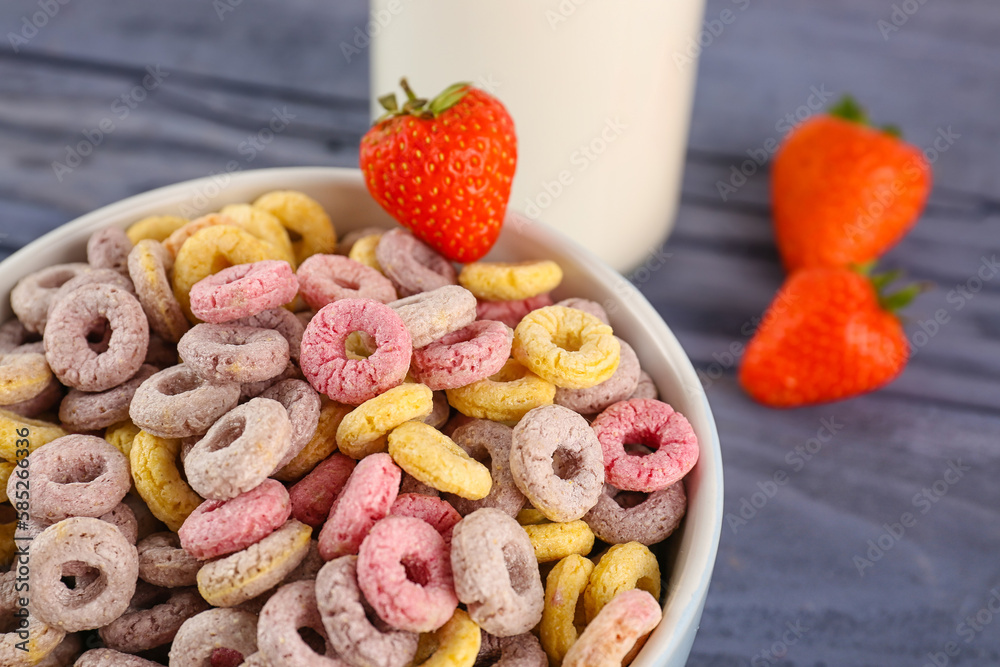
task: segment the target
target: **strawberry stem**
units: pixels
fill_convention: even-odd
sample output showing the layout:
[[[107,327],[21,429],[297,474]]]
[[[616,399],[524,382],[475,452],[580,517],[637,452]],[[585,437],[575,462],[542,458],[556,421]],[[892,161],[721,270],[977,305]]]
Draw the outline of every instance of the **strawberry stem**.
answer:
[[[430,101],[415,94],[404,76],[400,81],[400,85],[406,95],[407,99],[400,108],[393,92],[378,98],[378,102],[387,111],[374,121],[376,125],[390,118],[405,115],[409,115],[424,119],[436,118],[459,102],[467,93],[471,85],[465,81],[451,85]]]
[[[853,96],[845,93],[838,102],[828,109],[828,114],[841,119],[867,126],[871,126],[894,138],[902,139],[902,132],[900,126],[893,124],[888,124],[880,126],[872,126],[866,110],[857,102]]]
[[[916,297],[932,288],[934,284],[926,282],[921,282],[909,285],[894,293],[879,297],[880,304],[884,310],[894,313],[908,306]]]

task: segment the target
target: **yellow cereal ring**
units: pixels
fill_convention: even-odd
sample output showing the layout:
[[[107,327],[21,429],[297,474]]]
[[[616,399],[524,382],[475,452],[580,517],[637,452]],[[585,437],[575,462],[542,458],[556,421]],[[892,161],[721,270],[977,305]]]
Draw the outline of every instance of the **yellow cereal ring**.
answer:
[[[0,405],[9,405],[29,400],[39,395],[46,387],[52,378],[52,374],[44,355],[39,353],[16,354],[0,355]]]
[[[17,464],[14,462],[0,461],[0,503],[8,501],[7,488],[8,481]]]
[[[125,232],[134,245],[145,239],[150,239],[160,242],[164,241],[174,232],[186,225],[189,221],[185,218],[174,216],[155,216],[145,218],[131,225]]]
[[[162,245],[150,240],[142,240],[134,246],[129,255],[129,273],[149,322],[151,330],[156,332],[169,341],[175,343],[189,330],[190,326],[173,293],[169,278],[174,259],[164,250]]]
[[[545,600],[542,617],[539,627],[539,637],[543,648],[548,656],[552,665],[559,665],[569,648],[574,644],[583,628],[583,622],[577,623],[577,608],[580,597],[586,588],[595,567],[591,560],[575,554],[564,558],[551,570],[546,579]]]
[[[512,355],[533,372],[559,387],[573,389],[589,388],[610,378],[618,366],[620,355],[620,344],[614,336],[611,328],[589,313],[561,306],[547,306],[528,313],[515,328]]]
[[[554,561],[562,559],[572,554],[588,555],[594,546],[595,536],[589,526],[582,519],[569,522],[545,523],[524,526],[534,549],[537,561],[541,563]]]
[[[308,444],[287,464],[271,476],[283,482],[293,482],[303,477],[337,450],[336,434],[342,420],[354,408],[330,400],[324,396],[317,429]]]
[[[487,496],[492,486],[492,478],[488,468],[471,457],[448,437],[436,429],[422,422],[410,421],[399,426],[388,434],[389,454],[402,469],[421,482],[446,493],[452,493],[471,500],[478,500]]]
[[[110,444],[123,453],[126,457],[130,457],[130,453],[135,436],[139,433],[141,429],[133,423],[130,418],[107,427],[104,438]]]
[[[14,461],[18,459],[17,450],[26,448],[31,452],[43,445],[67,434],[64,430],[55,424],[23,417],[15,413],[0,409],[0,458],[9,461]],[[23,440],[28,440],[28,445],[24,445]]]
[[[0,568],[5,569],[9,567],[17,550],[15,539],[14,540],[17,522],[13,522],[0,524]]]
[[[537,296],[551,291],[557,287],[562,280],[563,274],[561,267],[555,261],[546,260],[511,263],[499,262],[475,262],[465,265],[458,276],[459,283],[480,299],[492,301],[521,300]]]
[[[219,213],[211,213],[192,220],[172,233],[162,241],[162,245],[175,259],[180,249],[189,238],[202,229],[214,226],[224,225],[241,227],[236,221]]]
[[[187,518],[202,501],[181,476],[177,463],[181,444],[179,439],[160,438],[141,429],[133,441],[130,452],[131,471],[137,492],[147,504],[152,514],[166,524],[169,529],[176,532]]]
[[[237,225],[259,239],[271,244],[281,252],[281,256],[274,259],[282,259],[289,262],[294,269],[297,265],[291,240],[288,233],[279,219],[267,211],[247,204],[233,204],[223,207],[219,213],[236,221]]]
[[[533,508],[524,508],[518,512],[516,519],[520,525],[525,526],[542,524],[550,522],[541,511]]]
[[[635,541],[612,546],[601,558],[591,575],[589,584],[584,595],[584,606],[588,624],[605,605],[620,592],[637,588],[649,592],[654,598],[659,599],[661,584],[660,568],[656,557],[646,546]]]
[[[252,205],[256,208],[263,209],[275,217],[288,231],[290,237],[297,236],[301,238],[292,242],[293,251],[297,264],[314,254],[328,254],[336,251],[337,239],[335,228],[326,212],[319,203],[301,192],[286,190],[266,193],[257,199]]]
[[[421,419],[429,415],[433,408],[433,392],[424,384],[400,384],[363,403],[346,415],[337,429],[336,438],[339,450],[348,456],[359,459],[373,453],[385,451],[387,444],[386,435],[393,429],[407,421]]]
[[[447,389],[446,393],[449,403],[465,416],[503,422],[517,422],[531,409],[553,403],[556,389],[555,385],[541,378],[514,359],[509,359],[499,372],[487,378],[459,388]]]
[[[351,259],[383,273],[382,268],[375,256],[375,249],[382,235],[379,233],[364,236],[358,239],[351,247],[348,256]]]
[[[412,664],[422,667],[473,667],[481,647],[481,632],[479,626],[468,616],[467,612],[457,608],[450,620],[434,632],[421,635],[416,657]],[[419,658],[430,653],[424,661],[418,663]]]

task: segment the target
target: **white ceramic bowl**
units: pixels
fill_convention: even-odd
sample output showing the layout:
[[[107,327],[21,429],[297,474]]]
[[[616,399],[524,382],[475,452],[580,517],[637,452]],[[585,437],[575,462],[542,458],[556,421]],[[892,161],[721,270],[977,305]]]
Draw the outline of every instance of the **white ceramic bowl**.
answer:
[[[716,556],[722,523],[723,479],[719,439],[707,399],[689,359],[668,327],[644,297],[624,278],[574,242],[548,228],[512,214],[489,258],[502,260],[553,259],[565,269],[565,279],[553,297],[581,296],[601,302],[608,310],[615,333],[630,342],[660,391],[661,397],[689,419],[700,441],[700,461],[686,478],[689,505],[683,525],[659,548],[664,577],[664,619],[632,664],[636,667],[682,667],[686,662],[701,617]],[[259,170],[228,176],[207,177],[161,188],[117,202],[74,220],[29,244],[0,264],[0,323],[11,317],[8,294],[19,278],[49,265],[85,259],[86,240],[93,231],[109,226],[125,227],[146,216],[170,214],[191,216],[216,210],[227,204],[249,202],[268,190],[291,189],[302,191],[320,202],[329,213],[339,234],[365,225],[390,226],[395,224],[370,197],[357,170],[312,167]]]

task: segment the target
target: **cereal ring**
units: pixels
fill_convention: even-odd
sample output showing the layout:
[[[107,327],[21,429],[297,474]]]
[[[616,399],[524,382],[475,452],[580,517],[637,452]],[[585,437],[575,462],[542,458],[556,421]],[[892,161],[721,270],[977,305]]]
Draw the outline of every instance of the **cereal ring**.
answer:
[[[588,555],[594,546],[595,535],[587,524],[582,519],[568,522],[554,523],[549,522],[533,525],[527,525],[523,527],[530,539],[535,552],[536,559],[541,563],[560,560],[571,554]]]
[[[419,519],[435,528],[445,541],[446,546],[450,549],[453,527],[463,518],[450,503],[437,497],[415,493],[400,493],[390,508],[389,515],[410,517]]]
[[[269,212],[288,230],[289,236],[296,235],[300,238],[292,243],[293,251],[296,261],[300,264],[308,257],[317,254],[334,252],[337,246],[336,232],[330,218],[320,204],[303,193],[289,190],[267,192],[252,203],[254,207]]]
[[[432,487],[427,485],[405,472],[403,472],[400,487],[400,495],[409,493],[436,497],[440,497],[440,491]]]
[[[536,525],[549,522],[549,521],[542,512],[529,506],[521,510],[517,513],[516,519],[520,525],[525,526],[532,525]]]
[[[338,446],[341,452],[355,459],[359,459],[376,452],[385,451],[387,446],[386,435],[392,430],[407,421],[422,419],[430,415],[433,405],[433,392],[424,384],[406,383],[392,388],[377,396],[366,401],[345,416],[338,427],[336,436]]]
[[[46,389],[52,378],[52,374],[46,361],[44,354],[34,353],[26,354],[6,354],[0,355],[0,404],[5,407],[34,399]]]
[[[383,233],[380,231],[375,233],[370,233],[359,237],[356,241],[351,244],[347,253],[340,253],[347,255],[350,259],[360,263],[373,269],[384,275],[384,272],[376,257],[376,249]]]
[[[183,362],[202,377],[214,383],[236,382],[249,383],[267,380],[281,373],[286,367],[290,359],[289,347],[286,339],[276,331],[229,324],[205,324],[196,325],[183,336],[178,344],[178,352]]]
[[[17,454],[18,450],[26,448],[31,452],[45,444],[66,435],[66,431],[54,424],[24,417],[9,411],[0,409],[0,459],[15,461],[20,458]],[[24,440],[29,441],[25,447]],[[28,435],[24,436],[26,430]]]
[[[88,239],[86,250],[88,263],[95,268],[111,269],[120,273],[127,275],[127,258],[134,244],[123,229],[116,227],[107,227],[92,234]]]
[[[335,453],[321,463],[289,490],[292,517],[314,528],[320,527],[326,520],[336,498],[344,487],[356,464],[355,460],[340,453]]]
[[[490,467],[492,479],[492,485],[489,495],[479,500],[470,500],[456,496],[449,496],[448,499],[462,516],[467,515],[483,507],[492,507],[498,509],[511,516],[516,516],[525,503],[525,497],[515,484],[510,471],[510,452],[512,440],[512,429],[506,425],[485,420],[476,420],[455,429],[451,436],[454,442],[464,450],[474,459]]]
[[[440,429],[448,422],[451,414],[451,407],[448,402],[445,392],[441,391],[434,391],[432,398],[432,408],[431,413],[424,417],[421,421],[435,428]]]
[[[481,647],[481,630],[465,611],[458,608],[446,624],[433,633],[421,635],[414,664],[418,664],[422,667],[474,667]]]
[[[197,614],[185,620],[176,633],[170,651],[170,666],[175,667],[217,667],[217,661],[213,656],[218,649],[227,649],[238,654],[239,662],[234,662],[235,665],[243,664],[243,656],[249,656],[257,651],[257,615],[236,609],[214,608]]]
[[[283,308],[275,308],[263,311],[257,314],[232,321],[231,324],[236,325],[276,330],[285,337],[289,345],[290,358],[295,361],[299,359],[302,336],[306,325],[294,314]]]
[[[8,632],[0,633],[0,664],[12,667],[26,667],[37,664],[53,652],[64,639],[65,632],[41,621],[29,607],[27,617],[20,616],[24,607],[20,603],[24,594],[17,588],[23,588],[23,583],[19,584],[16,579],[17,571],[0,573],[0,619]]]
[[[331,507],[329,517],[319,535],[319,551],[324,560],[330,560],[345,555],[356,554],[362,542],[375,523],[387,515],[398,494],[401,473],[388,454],[379,453],[363,458],[357,465]]]
[[[373,226],[367,226],[348,231],[339,241],[335,253],[342,255],[348,255],[351,250],[358,241],[363,238],[369,236],[383,233],[387,230],[383,227]]]
[[[132,243],[137,244],[146,239],[150,239],[159,242],[166,240],[174,231],[189,223],[187,219],[175,216],[153,216],[142,219],[126,229],[126,234]]]
[[[3,323],[0,327],[0,355],[6,354],[10,352],[14,349],[28,342],[32,335],[16,317]]]
[[[692,469],[699,457],[699,448],[696,435],[686,418],[666,403],[648,399],[633,399],[614,404],[602,412],[591,424],[603,448],[607,482],[622,490],[651,492],[663,489],[677,482]],[[641,444],[653,448],[654,452],[645,456],[630,456],[623,447],[627,443]]]
[[[173,264],[173,257],[161,244],[153,240],[140,240],[131,251],[127,259],[128,271],[138,299],[148,319],[150,328],[166,340],[176,343],[190,326],[179,303],[172,290],[168,276]]]
[[[208,605],[194,589],[162,589],[140,581],[125,613],[99,630],[99,635],[108,648],[127,653],[136,653],[154,648],[171,642],[181,626],[186,620],[208,609]]]
[[[332,399],[346,404],[357,405],[401,383],[406,375],[412,351],[412,342],[405,325],[398,315],[389,307],[376,301],[359,299],[344,299],[325,306],[312,318],[303,336],[300,363],[304,374],[312,386]],[[345,345],[347,337],[355,331],[363,331],[374,338],[376,349],[367,359],[348,360]]]
[[[266,391],[282,381],[292,379],[299,380],[304,379],[296,364],[290,360],[282,371],[274,376],[265,380],[254,382],[240,383],[240,402],[261,396]]]
[[[528,299],[511,301],[487,301],[479,300],[477,304],[477,319],[495,321],[500,321],[513,329],[529,313],[540,308],[553,305],[553,302],[549,294],[542,294]]]
[[[610,325],[610,321],[606,311],[602,305],[595,301],[581,298],[568,298],[554,304],[554,305],[577,309],[583,311],[592,315],[605,324]]]
[[[114,270],[101,268],[83,272],[61,285],[49,301],[48,313],[50,318],[54,307],[76,289],[85,285],[100,284],[112,285],[122,289],[134,295],[135,291],[133,283],[127,276]]]
[[[512,356],[540,376],[563,388],[580,389],[594,386],[610,378],[618,366],[620,355],[620,346],[610,327],[591,315],[582,311],[558,306],[550,306],[533,311],[525,316],[515,329]]]
[[[418,480],[439,490],[473,500],[482,499],[489,494],[492,484],[489,469],[471,457],[448,437],[424,423],[410,421],[399,426],[388,435],[389,453],[399,466]]]
[[[259,239],[270,244],[279,251],[280,256],[274,258],[288,262],[294,268],[297,264],[294,254],[290,236],[279,219],[266,210],[243,203],[226,205],[219,211],[220,215],[233,221],[240,227]]]
[[[33,398],[25,401],[4,406],[5,410],[27,418],[33,418],[47,412],[59,404],[64,394],[64,387],[53,375],[41,392]]]
[[[301,581],[284,585],[268,600],[261,612],[258,627],[257,641],[260,652],[272,667],[348,667],[347,663],[338,658],[326,633],[317,604],[315,585],[310,581]],[[322,655],[304,641],[299,631],[302,628],[311,628],[322,638],[324,645]]]
[[[154,516],[145,502],[139,494],[135,492],[133,486],[133,491],[126,495],[122,502],[129,507],[137,523],[137,541],[145,538],[154,533],[164,530],[165,528],[164,524]]]
[[[576,622],[578,602],[589,582],[589,578],[595,567],[592,561],[579,555],[573,554],[564,558],[551,570],[546,579],[545,604],[539,629],[539,637],[552,665],[559,665],[570,647],[574,644],[584,626]]]
[[[584,593],[584,608],[588,623],[594,620],[603,607],[621,592],[636,588],[644,590],[653,596],[654,600],[659,598],[661,583],[660,568],[655,556],[646,546],[636,541],[612,546],[600,559],[590,577],[589,583]]]
[[[515,360],[510,358],[498,372],[486,378],[465,386],[446,390],[449,403],[461,413],[469,417],[501,422],[517,422],[529,411],[540,406],[551,405],[556,391],[555,385],[539,377]]]
[[[640,375],[637,387],[629,399],[658,399],[659,395],[658,390],[655,383],[651,377],[647,372],[640,370]]]
[[[183,245],[197,232],[210,227],[226,225],[239,228],[243,231],[247,231],[235,220],[219,213],[210,213],[192,220],[176,230],[168,237],[162,241],[163,248],[170,254],[171,258],[175,258]]]
[[[652,631],[659,623],[662,617],[662,610],[655,598],[645,591],[633,590],[623,592],[607,604],[604,611],[590,622],[575,644],[569,648],[562,663],[563,667],[620,667],[624,658],[642,637]]]
[[[291,506],[288,490],[277,480],[265,479],[260,485],[229,500],[207,500],[192,512],[178,531],[183,549],[196,558],[204,560],[240,551],[259,541],[285,524],[291,513]]]
[[[374,269],[346,257],[338,255],[326,254],[312,256],[299,267],[297,274],[302,295],[309,307],[315,310],[335,301],[347,298],[365,298],[387,303],[396,300],[397,294],[392,282]]]
[[[120,452],[101,438],[85,435],[66,435],[39,448],[29,456],[31,479],[31,501],[29,513],[32,517],[48,522],[60,521],[72,516],[98,517],[109,512],[121,502],[131,485],[128,462]],[[8,496],[16,496],[15,488],[16,477],[8,482]]]
[[[397,228],[382,234],[375,251],[376,258],[383,271],[396,287],[399,295],[404,297],[431,290],[447,285],[457,284],[457,277],[453,266],[446,258],[418,239],[408,230]]]
[[[136,550],[115,527],[99,519],[87,517],[72,517],[48,527],[32,541],[30,579],[32,609],[39,619],[66,632],[99,628],[119,617],[127,608],[134,592],[138,574],[138,562]],[[65,565],[77,561],[97,570],[100,576],[88,586],[78,586],[71,591],[60,581]]]
[[[7,487],[9,480],[17,465],[17,463],[4,461],[0,460],[0,503],[6,502],[10,499],[7,493]]]
[[[542,615],[544,593],[536,560],[530,540],[520,525],[506,513],[494,508],[482,508],[465,517],[454,527],[451,555],[456,590],[459,600],[465,604],[472,619],[490,634],[502,637],[518,635],[528,631],[538,623]]]
[[[52,311],[45,335],[46,358],[53,372],[63,384],[84,391],[98,392],[117,386],[135,374],[143,362],[148,344],[149,333],[147,320],[136,298],[124,290],[107,284],[91,284],[76,289],[59,302]],[[105,320],[112,331],[107,351],[99,353],[90,348],[86,335]]]
[[[352,408],[329,400],[325,397],[321,397],[321,407],[318,426],[314,435],[307,445],[285,466],[271,475],[279,480],[287,482],[299,480],[313,469],[322,461],[331,455],[337,448],[335,435],[340,422]]]
[[[136,517],[131,508],[123,502],[117,505],[109,512],[97,517],[101,520],[115,526],[122,534],[130,544],[136,544],[138,536],[138,522]]]
[[[375,524],[361,545],[357,562],[357,575],[359,587],[378,616],[395,628],[411,632],[430,632],[441,627],[450,619],[458,605],[454,587],[448,549],[444,540],[438,531],[424,521],[411,517],[389,516]]]
[[[291,426],[286,409],[279,402],[265,398],[255,398],[231,410],[218,420],[198,443],[188,452],[183,464],[189,485],[205,499],[227,500],[257,487],[274,471],[291,446]]]
[[[446,285],[441,287],[404,298],[388,304],[401,318],[410,332],[414,349],[423,347],[454,331],[464,328],[476,320],[476,300],[469,291],[457,285]]]
[[[83,647],[83,643],[79,634],[75,633],[71,633],[66,635],[62,641],[47,655],[41,661],[37,663],[36,667],[68,667],[75,664],[75,660],[80,653]]]
[[[331,644],[339,656],[351,664],[373,667],[406,667],[415,655],[418,642],[418,634],[394,629],[380,630],[367,617],[368,606],[358,583],[357,566],[358,556],[345,556],[324,564],[316,579],[315,586],[318,609]]]
[[[515,483],[524,495],[549,519],[556,522],[565,522],[579,519],[596,504],[604,484],[604,461],[600,443],[585,419],[568,408],[553,405],[537,408],[528,413],[514,428],[510,457],[510,469]]]
[[[73,667],[163,667],[158,663],[136,656],[104,648],[90,649],[82,654],[73,665]]]
[[[92,393],[71,389],[59,405],[59,418],[64,425],[74,430],[98,430],[128,419],[131,401],[139,386],[158,371],[154,366],[143,364],[131,378],[119,385],[103,392]]]
[[[131,471],[136,490],[156,518],[162,521],[173,531],[178,530],[186,518],[203,501],[182,478],[177,466],[177,460],[180,449],[180,440],[162,438],[142,430],[134,438],[130,452]]]
[[[197,576],[199,590],[203,598],[213,606],[231,607],[253,598],[278,584],[301,563],[309,551],[312,528],[294,520],[289,520],[285,525],[246,549],[203,565]]]
[[[134,393],[128,414],[135,424],[153,435],[168,438],[181,438],[204,434],[218,419],[237,405],[240,397],[240,385],[235,383],[213,384],[205,380],[185,363],[157,372],[142,383]]]
[[[556,262],[549,260],[510,263],[498,262],[473,262],[465,265],[458,277],[459,283],[471,292],[479,299],[491,301],[502,301],[523,300],[550,292],[560,284],[563,274],[561,267]]]
[[[207,322],[219,324],[254,315],[266,310],[278,307],[291,302],[298,291],[298,282],[288,262],[274,260],[264,260],[259,262],[232,266],[202,279],[191,288],[189,295],[191,309],[194,315]]]
[[[278,463],[277,468],[282,468],[301,452],[316,433],[322,404],[319,394],[306,382],[299,379],[290,378],[279,381],[260,394],[260,398],[276,400],[286,409],[291,426],[291,447]]]
[[[31,333],[42,333],[45,328],[51,301],[61,286],[73,278],[92,269],[86,263],[71,263],[46,267],[21,279],[10,292],[11,308],[24,328]]]
[[[510,637],[495,637],[483,631],[482,644],[475,665],[482,667],[548,667],[549,663],[546,654],[538,640],[532,633],[526,633]]]
[[[411,371],[418,380],[435,390],[459,388],[484,379],[500,371],[509,358],[513,337],[513,331],[503,323],[492,321],[477,321],[465,327],[447,334],[427,345],[413,351]]]
[[[686,510],[686,496],[683,483],[677,482],[664,489],[649,494],[621,491],[607,483],[598,502],[584,518],[597,537],[610,544],[638,542],[648,546],[664,540],[678,528]]]
[[[197,583],[197,574],[203,563],[183,549],[180,545],[180,539],[175,532],[159,532],[147,536],[137,544],[138,562],[138,571],[140,579],[156,586],[167,588],[175,588],[193,586]]]
[[[613,404],[628,399],[637,389],[640,369],[638,358],[630,345],[623,340],[618,339],[620,346],[620,360],[617,368],[609,379],[591,387],[583,389],[569,389],[558,387],[555,394],[554,403],[571,409],[581,414],[596,414]]]

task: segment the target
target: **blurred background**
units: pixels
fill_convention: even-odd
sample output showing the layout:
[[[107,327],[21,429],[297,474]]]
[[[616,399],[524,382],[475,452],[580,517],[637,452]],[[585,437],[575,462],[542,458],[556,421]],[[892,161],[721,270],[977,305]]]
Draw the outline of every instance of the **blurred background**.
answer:
[[[678,223],[665,248],[649,247],[649,258],[631,276],[677,334],[702,377],[720,429],[726,473],[726,518],[713,583],[689,665],[702,666],[989,665],[1000,661],[1000,489],[1000,265],[1000,6],[992,0],[709,0],[697,44],[674,60],[677,67],[698,67]],[[0,259],[45,232],[92,209],[142,191],[191,178],[257,168],[299,165],[356,166],[358,140],[370,125],[365,0],[259,2],[232,0],[117,3],[107,0],[5,0],[0,15]],[[915,354],[902,377],[882,391],[846,402],[780,413],[760,407],[741,393],[734,376],[742,350],[783,276],[773,240],[769,208],[768,146],[847,91],[869,108],[874,123],[895,123],[933,164],[934,191],[919,224],[883,263],[938,285],[909,309],[907,327]],[[906,511],[917,517],[900,535],[893,527]],[[948,469],[962,471],[957,481],[944,483]],[[935,313],[944,310],[946,322],[934,327]]]

